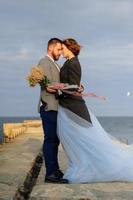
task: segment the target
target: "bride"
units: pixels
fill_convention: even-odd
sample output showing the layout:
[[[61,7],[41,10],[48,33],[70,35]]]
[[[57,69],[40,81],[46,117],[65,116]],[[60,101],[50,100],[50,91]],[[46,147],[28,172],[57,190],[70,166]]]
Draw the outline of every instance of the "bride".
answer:
[[[73,96],[69,94],[64,93],[59,99],[58,120],[58,135],[68,159],[68,165],[64,175],[64,178],[69,180],[70,183],[102,182],[109,181],[126,181],[133,182],[133,146],[121,143],[116,139],[110,136],[101,126],[97,119],[86,105],[85,102],[81,96]],[[60,71],[60,78],[62,83],[67,83],[71,85],[80,85],[81,75],[81,67],[78,59],[78,55],[80,51],[80,45],[73,39],[70,38],[63,41],[62,49],[63,53],[63,56],[67,59]]]

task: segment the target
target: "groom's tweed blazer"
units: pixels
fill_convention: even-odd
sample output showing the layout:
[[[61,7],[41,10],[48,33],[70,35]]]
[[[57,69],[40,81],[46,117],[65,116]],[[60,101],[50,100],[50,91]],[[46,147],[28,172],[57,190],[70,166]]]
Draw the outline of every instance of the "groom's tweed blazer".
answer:
[[[59,72],[60,74],[59,70],[54,62],[47,56],[43,57],[45,58],[42,58],[38,64],[38,67],[41,67],[44,71],[45,74],[50,81],[55,83],[55,82],[59,83],[60,81],[60,77]],[[57,111],[58,109],[58,100],[56,99],[54,94],[50,93],[47,92],[44,87],[39,87],[41,88],[40,93],[40,98],[38,107],[38,111],[40,111],[40,109],[41,101],[42,101],[46,104],[45,109],[47,111],[52,110]]]

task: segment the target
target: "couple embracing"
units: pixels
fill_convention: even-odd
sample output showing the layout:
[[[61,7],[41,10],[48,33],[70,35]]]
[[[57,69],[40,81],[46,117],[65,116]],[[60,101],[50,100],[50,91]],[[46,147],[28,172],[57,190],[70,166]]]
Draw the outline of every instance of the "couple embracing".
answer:
[[[93,182],[116,181],[133,181],[133,146],[120,143],[116,138],[112,138],[101,126],[97,119],[86,105],[82,95],[73,95],[63,92],[59,93],[57,89],[50,85],[46,87],[41,86],[40,104],[39,109],[43,127],[44,133],[43,153],[46,169],[45,182],[62,183],[82,183]],[[46,75],[51,82],[58,83],[66,83],[70,85],[76,85],[79,87],[75,90],[80,94],[83,90],[81,84],[81,66],[78,57],[81,47],[75,39],[70,38],[63,40],[57,38],[53,38],[48,41],[47,50],[47,55],[38,62],[38,67],[44,70]],[[58,161],[58,151],[59,143],[61,143],[68,159],[68,165],[64,174],[60,169]],[[62,54],[66,61],[60,69],[56,62]]]

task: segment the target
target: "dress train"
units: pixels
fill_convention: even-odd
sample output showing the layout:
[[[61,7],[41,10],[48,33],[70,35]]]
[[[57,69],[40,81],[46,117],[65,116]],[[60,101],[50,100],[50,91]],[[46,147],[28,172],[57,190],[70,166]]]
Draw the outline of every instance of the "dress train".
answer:
[[[120,142],[115,138],[110,135],[104,130],[100,124],[97,119],[89,109],[90,117],[91,117],[92,125],[69,110],[60,106],[59,105],[58,116],[58,135],[68,159],[68,164],[67,169],[63,177],[66,178],[72,183],[100,182],[113,181],[124,181],[133,182],[133,145],[127,145]]]

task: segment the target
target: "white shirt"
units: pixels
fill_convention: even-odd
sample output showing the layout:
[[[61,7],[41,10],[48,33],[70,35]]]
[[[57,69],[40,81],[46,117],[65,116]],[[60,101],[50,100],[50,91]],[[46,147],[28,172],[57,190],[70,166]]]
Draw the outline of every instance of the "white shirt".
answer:
[[[47,53],[47,57],[49,57],[55,65],[59,72],[60,72],[60,69],[58,65],[52,57],[48,54]]]

